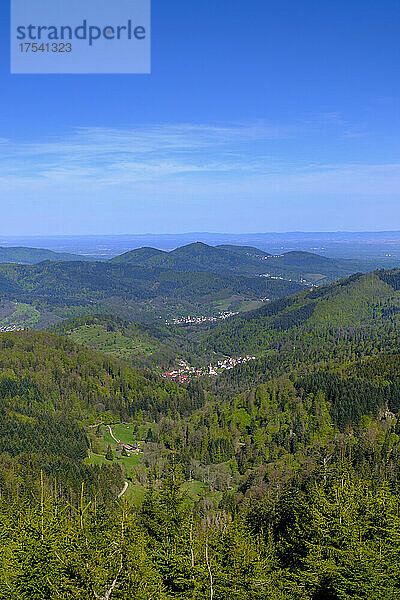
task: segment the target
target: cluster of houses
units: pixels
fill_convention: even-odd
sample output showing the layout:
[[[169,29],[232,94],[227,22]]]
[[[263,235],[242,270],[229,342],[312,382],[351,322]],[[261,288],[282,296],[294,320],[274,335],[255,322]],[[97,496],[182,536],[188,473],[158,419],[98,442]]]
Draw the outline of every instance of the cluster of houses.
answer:
[[[256,357],[247,355],[248,356],[231,357],[220,360],[214,365],[210,364],[205,368],[199,368],[192,366],[185,361],[181,360],[177,369],[163,373],[162,372],[162,377],[175,380],[181,383],[187,383],[190,379],[203,376],[215,376],[221,373],[225,370],[233,369],[236,365],[245,363],[256,359]]]
[[[0,333],[9,332],[22,331],[26,328],[19,326],[13,325],[11,326],[0,326]]]
[[[260,276],[274,280],[278,280],[293,281],[290,279],[285,279],[284,277],[280,276],[274,276],[268,273],[267,273]]]
[[[285,278],[281,276],[274,276],[268,273],[264,274],[260,276],[263,277],[274,280],[279,280],[293,282],[301,283],[305,285],[308,285],[315,288],[315,284],[303,278],[301,278],[298,280],[294,280],[289,278]]]
[[[177,318],[173,318],[172,321],[166,321],[166,324],[169,325],[195,324],[196,325],[203,324],[207,322],[215,322],[219,320],[224,320],[229,318],[238,314],[237,312],[230,311],[220,312],[217,316],[206,317],[208,316],[200,316],[196,317],[190,316],[186,316]]]

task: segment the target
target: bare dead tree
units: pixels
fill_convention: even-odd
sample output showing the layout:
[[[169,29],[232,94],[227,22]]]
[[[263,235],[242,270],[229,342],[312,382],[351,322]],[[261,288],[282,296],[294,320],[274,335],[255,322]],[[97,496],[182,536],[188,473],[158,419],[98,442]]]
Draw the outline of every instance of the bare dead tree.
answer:
[[[213,577],[208,554],[208,538],[206,538],[205,551],[206,564],[208,569],[210,581],[210,600],[213,600],[214,593],[213,590]]]
[[[113,591],[118,583],[118,579],[122,571],[123,567],[123,559],[124,537],[125,513],[125,501],[123,504],[123,512],[121,524],[120,550],[120,563],[118,571],[115,578],[112,583],[110,587],[103,596],[98,595],[93,589],[93,592],[96,600],[109,600]]]

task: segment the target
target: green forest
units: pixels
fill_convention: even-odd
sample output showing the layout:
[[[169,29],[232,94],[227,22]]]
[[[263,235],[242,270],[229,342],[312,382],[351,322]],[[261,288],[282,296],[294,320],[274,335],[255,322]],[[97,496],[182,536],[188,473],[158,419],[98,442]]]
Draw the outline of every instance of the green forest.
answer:
[[[0,562],[0,598],[34,599],[218,600],[233,599],[330,600],[399,598],[400,476],[400,270],[355,275],[335,283],[264,303],[262,307],[217,323],[183,327],[137,323],[112,315],[88,314],[64,320],[47,332],[31,330],[0,333]],[[254,353],[255,359],[210,377],[195,377],[182,384],[161,376],[161,370],[179,360],[208,361],[241,353]],[[57,270],[75,268],[83,278],[93,270],[92,264],[55,264]],[[61,276],[54,292],[61,300],[64,283]],[[49,265],[36,271],[39,279],[49,272]],[[68,292],[80,294],[92,284],[89,276],[84,289]]]
[[[77,261],[57,262],[48,260],[35,265],[13,264],[0,264],[0,315],[6,304],[14,303],[14,308],[9,310],[8,317],[16,310],[15,304],[31,306],[38,314],[34,327],[40,329],[46,328],[65,318],[83,316],[90,314],[112,314],[131,321],[158,323],[173,316],[188,315],[214,315],[221,311],[221,305],[227,309],[251,302],[261,303],[263,298],[276,299],[305,289],[305,285],[296,281],[256,276],[244,276],[233,273],[219,274],[208,272],[193,272],[170,269],[160,266],[139,266],[125,262],[81,262]],[[22,319],[16,323],[23,326],[26,322]]]

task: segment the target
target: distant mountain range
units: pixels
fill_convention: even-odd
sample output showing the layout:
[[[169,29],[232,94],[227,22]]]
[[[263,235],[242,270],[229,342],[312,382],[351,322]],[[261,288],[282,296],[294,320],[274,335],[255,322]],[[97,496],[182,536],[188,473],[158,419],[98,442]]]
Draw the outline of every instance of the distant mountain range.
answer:
[[[329,258],[314,253],[301,251],[292,251],[274,255],[256,247],[225,244],[213,246],[200,242],[195,242],[170,251],[166,251],[151,247],[144,247],[132,250],[111,259],[107,262],[114,265],[127,265],[152,269],[165,269],[189,273],[212,273],[222,275],[236,275],[250,277],[265,276],[271,278],[280,278],[309,285],[329,283],[348,276],[356,272],[368,272],[377,268],[397,266],[398,260],[360,260]],[[59,253],[45,249],[18,247],[0,248],[0,263],[38,264],[45,261],[56,262],[95,262],[92,257],[66,253]]]
[[[213,247],[200,242],[196,242],[167,252],[151,248],[142,248],[131,251],[111,259],[110,263],[119,263],[132,264],[136,266],[161,267],[180,271],[199,272],[210,272],[222,274],[231,273],[241,275],[257,276],[266,273],[263,261],[271,255],[257,249],[232,246],[225,246]]]
[[[277,255],[272,255],[255,247],[247,246],[228,245],[210,246],[201,242],[195,242],[168,252],[148,247],[136,249],[111,259],[110,263],[119,264],[129,264],[145,267],[162,267],[179,271],[200,272],[209,272],[221,274],[232,274],[246,276],[261,276],[280,277],[284,279],[307,283],[327,283],[350,275],[356,272],[367,272],[381,266],[381,261],[334,259],[303,251],[293,251]]]
[[[107,260],[135,248],[152,247],[168,251],[198,241],[202,242],[211,246],[226,245],[248,246],[255,247],[272,254],[280,254],[292,251],[305,251],[333,258],[348,258],[381,260],[390,263],[391,259],[400,260],[400,231],[350,232],[301,232],[227,233],[193,232],[177,234],[149,234],[98,235],[46,236],[15,237],[5,235],[0,237],[0,246],[10,246],[41,248],[47,248],[59,253],[66,253],[90,256],[95,260]],[[390,264],[382,264],[382,268],[390,268]]]

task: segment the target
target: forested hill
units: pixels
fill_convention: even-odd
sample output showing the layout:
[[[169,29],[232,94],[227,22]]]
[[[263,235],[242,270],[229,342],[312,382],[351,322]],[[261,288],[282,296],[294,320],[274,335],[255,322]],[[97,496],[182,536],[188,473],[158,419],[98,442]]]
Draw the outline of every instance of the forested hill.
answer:
[[[250,276],[257,276],[266,273],[263,260],[268,254],[261,251],[255,253],[231,251],[226,247],[214,247],[200,242],[196,242],[168,252],[157,250],[153,248],[140,248],[111,259],[110,263],[119,264],[127,264],[150,267],[161,267],[184,272],[205,272],[223,275],[228,274]]]
[[[130,417],[140,410],[154,417],[159,412],[171,411],[181,413],[189,412],[192,408],[189,391],[157,376],[148,371],[135,368],[124,362],[86,348],[62,337],[42,332],[28,331],[0,334],[0,391],[3,399],[12,399],[12,408],[30,415],[40,411],[51,413],[59,412],[72,415],[81,420],[93,415],[98,416],[109,410],[123,419]]]
[[[208,344],[258,345],[262,360],[250,362],[255,385],[248,373],[235,369],[213,382],[192,382],[183,387],[52,334],[25,331],[0,335],[0,517],[3,549],[0,555],[0,598],[83,600],[112,597],[124,600],[227,600],[261,600],[268,597],[280,600],[397,599],[399,578],[400,494],[400,357],[399,353],[400,271],[385,271],[352,277],[339,283],[266,304],[262,309],[226,323],[205,338]],[[106,455],[94,454],[104,444],[105,424],[117,422],[122,431],[145,436],[142,453],[113,461],[115,449],[109,446]],[[136,509],[129,508],[128,497],[116,498],[126,487],[143,493]],[[107,320],[91,317],[64,325],[66,334],[71,326],[107,326]],[[231,392],[236,378],[247,388],[239,393]],[[123,461],[139,458],[128,474]],[[86,457],[91,443],[91,456],[100,461],[90,464]]]
[[[367,272],[389,263],[383,260],[370,261],[327,258],[313,253],[297,251],[274,255],[254,247],[229,245],[210,246],[201,242],[195,242],[168,252],[146,247],[137,249],[111,259],[112,263],[151,267],[161,266],[170,269],[192,272],[209,272],[221,274],[228,273],[247,276],[266,275],[297,281],[303,280],[314,283],[324,283],[334,281],[352,274],[358,271]]]
[[[190,426],[185,438],[182,424],[176,423],[174,429],[164,430],[164,437],[183,440],[182,456],[205,464],[211,463],[220,477],[224,477],[224,462],[236,460],[242,479],[238,489],[248,497],[261,497],[292,478],[306,481],[309,472],[319,468],[321,456],[329,454],[339,456],[341,447],[353,448],[353,464],[359,470],[373,468],[383,474],[389,466],[388,458],[395,445],[390,464],[392,475],[400,469],[400,428],[398,418],[400,411],[400,354],[381,354],[368,358],[335,362],[301,373],[289,370],[243,393],[210,401],[190,418]],[[294,465],[303,467],[294,474]]]
[[[123,486],[123,472],[118,465],[89,466],[85,460],[88,455],[89,442],[81,423],[112,422],[122,420],[146,419],[151,421],[169,413],[180,419],[202,406],[204,399],[202,392],[194,386],[180,387],[147,371],[137,369],[122,361],[116,360],[57,336],[41,332],[25,331],[0,334],[0,489],[2,497],[15,497],[38,492],[40,481],[39,473],[43,470],[52,495],[68,500],[77,499],[83,482],[87,493],[93,497],[97,494],[98,500],[114,500]]]
[[[184,273],[161,268],[151,268],[139,267],[128,264],[113,264],[84,262],[58,263],[48,262],[33,266],[13,265],[0,265],[0,294],[6,293],[8,288],[18,291],[21,296],[46,298],[64,301],[71,299],[94,300],[119,295],[129,296],[138,300],[149,299],[159,296],[166,296],[176,298],[193,298],[226,292],[261,296],[269,294],[273,297],[278,297],[298,291],[305,287],[295,283],[280,281],[272,281],[265,278],[256,277],[252,278],[235,276],[212,275],[208,273]]]
[[[80,255],[65,253],[54,252],[47,249],[24,247],[0,247],[0,263],[36,264],[47,260],[52,261],[89,261],[94,259]]]
[[[216,315],[222,310],[243,310],[247,303],[258,302],[265,298],[279,298],[299,291],[306,286],[293,282],[257,277],[181,272],[157,267],[151,268],[132,265],[95,262],[44,262],[37,265],[0,265],[0,300],[15,302],[34,307],[30,324],[35,320],[42,326],[66,317],[107,311],[132,321],[153,322],[161,317],[164,321],[171,316],[190,315]]]
[[[165,325],[137,323],[128,322],[115,316],[103,315],[89,315],[65,320],[49,329],[54,333],[67,337],[74,341],[114,357],[127,360],[137,365],[167,369],[176,365],[177,357],[195,357],[201,352],[196,339],[191,340],[186,331],[170,325]]]
[[[235,385],[245,386],[250,382],[262,381],[269,373],[291,368],[299,364],[306,364],[351,355],[362,355],[382,349],[395,350],[400,336],[400,270],[378,271],[364,275],[356,274],[342,281],[270,303],[257,310],[233,317],[230,321],[218,325],[204,340],[204,345],[210,351],[220,352],[230,355],[232,351],[256,354],[261,360],[239,367],[221,378],[227,381],[235,380]]]

